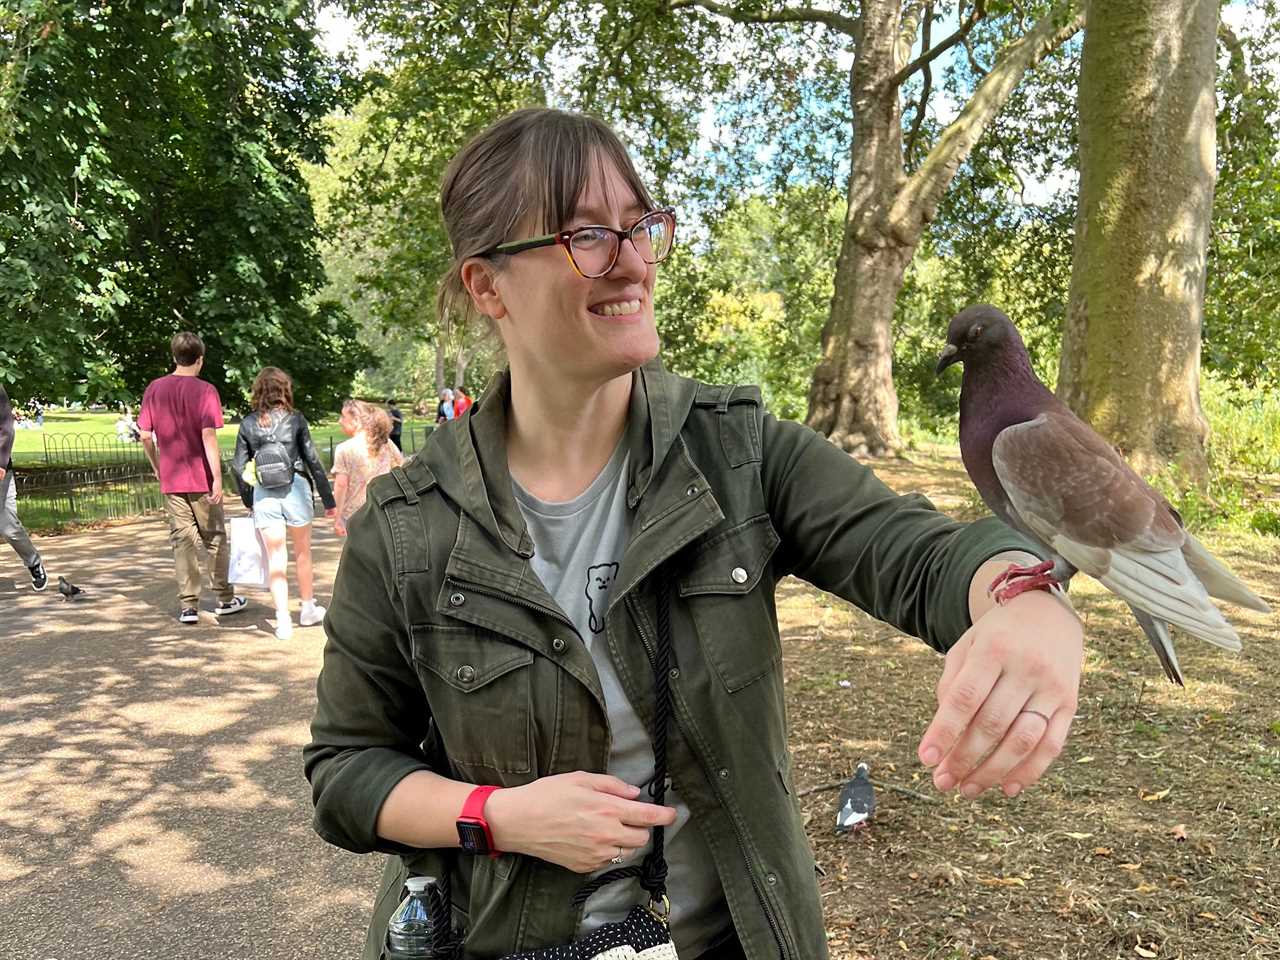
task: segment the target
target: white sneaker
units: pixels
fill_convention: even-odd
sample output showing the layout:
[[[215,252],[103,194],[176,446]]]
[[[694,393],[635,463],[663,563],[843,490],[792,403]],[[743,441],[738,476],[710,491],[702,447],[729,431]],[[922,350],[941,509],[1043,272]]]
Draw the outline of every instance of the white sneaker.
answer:
[[[313,602],[309,604],[304,603],[301,609],[299,623],[303,626],[310,626],[317,625],[323,622],[327,608]]]
[[[292,639],[293,633],[293,626],[290,615],[287,611],[277,611],[276,615],[277,621],[275,629],[275,637],[280,640],[288,640]]]

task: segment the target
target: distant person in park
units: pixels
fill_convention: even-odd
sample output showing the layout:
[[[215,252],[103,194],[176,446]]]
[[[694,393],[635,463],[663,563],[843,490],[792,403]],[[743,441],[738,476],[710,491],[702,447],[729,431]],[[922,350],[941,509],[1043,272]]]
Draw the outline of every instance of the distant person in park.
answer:
[[[390,442],[391,421],[387,412],[371,404],[356,400],[349,400],[344,404],[339,424],[349,438],[337,446],[334,458],[334,494],[337,510],[334,524],[336,532],[344,538],[347,534],[347,522],[365,502],[367,485],[370,480],[402,464],[405,459],[399,448]]]
[[[404,416],[396,404],[394,398],[388,397],[387,402],[387,413],[390,419],[391,427],[389,438],[398,450],[403,450],[401,441]]]
[[[437,413],[436,420],[437,424],[444,423],[454,419],[455,415],[454,411],[453,392],[450,388],[444,388],[440,394],[440,401],[437,408]]]
[[[14,412],[6,390],[0,384],[0,534],[13,548],[29,573],[33,589],[41,592],[47,587],[48,579],[41,557],[17,516],[16,483],[12,473],[11,455],[15,437],[15,421]]]
[[[283,370],[269,365],[260,371],[253,382],[251,394],[252,415],[245,417],[239,428],[232,466],[245,506],[252,511],[256,528],[260,531],[268,551],[269,585],[275,608],[277,639],[290,640],[294,631],[288,601],[286,535],[293,548],[296,578],[301,602],[299,621],[303,627],[322,623],[326,609],[315,601],[311,538],[313,515],[313,488],[321,496],[328,518],[337,515],[332,490],[303,414],[294,408],[292,379]]]
[[[369,487],[368,504],[351,522],[326,624],[327,642],[305,762],[320,836],[351,851],[389,853],[363,957],[377,960],[387,921],[409,874],[449,879],[467,957],[487,960],[566,944],[649,904],[670,900],[670,933],[682,960],[823,960],[829,955],[820,892],[792,772],[775,590],[793,574],[922,640],[947,657],[916,679],[939,703],[916,751],[937,789],[975,798],[992,787],[1011,797],[1037,782],[1061,749],[1077,707],[1083,627],[1061,595],[1033,589],[997,605],[987,588],[1015,563],[1036,562],[1036,546],[992,517],[966,524],[944,517],[922,495],[897,495],[867,468],[814,430],[767,414],[757,387],[705,384],[667,372],[660,362],[654,303],[656,271],[672,250],[676,216],[655,202],[614,131],[592,117],[533,107],[508,115],[464,145],[444,174],[440,202],[453,256],[437,301],[441,315],[484,315],[501,338],[509,367],[466,417],[434,430],[421,453]],[[902,722],[893,707],[882,718],[886,732]],[[662,826],[665,867],[659,870],[656,828]]]
[[[454,394],[454,419],[462,417],[473,404],[472,398],[467,394],[463,385],[459,384],[456,388]]]
[[[128,407],[124,406],[119,417],[116,422],[117,439],[122,442],[136,442],[140,440],[141,433]]]
[[[218,389],[198,377],[204,364],[205,346],[198,334],[183,331],[174,335],[170,345],[175,371],[150,382],[144,393],[137,425],[146,454],[163,493],[175,563],[181,624],[197,624],[201,577],[199,554],[201,546],[210,554],[210,583],[217,602],[213,612],[218,616],[234,615],[243,609],[247,600],[236,595],[228,579],[230,557],[223,508],[222,469],[216,431],[224,425]]]

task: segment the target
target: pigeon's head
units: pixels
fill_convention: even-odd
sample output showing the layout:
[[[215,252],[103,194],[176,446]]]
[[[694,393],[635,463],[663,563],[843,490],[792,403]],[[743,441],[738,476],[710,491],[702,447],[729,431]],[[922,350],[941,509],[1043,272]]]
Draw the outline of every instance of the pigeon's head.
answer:
[[[966,308],[953,317],[948,327],[947,342],[939,358],[936,370],[938,374],[954,363],[979,361],[1002,353],[1013,344],[1021,344],[1021,339],[1009,318],[999,308],[986,304],[978,304]]]

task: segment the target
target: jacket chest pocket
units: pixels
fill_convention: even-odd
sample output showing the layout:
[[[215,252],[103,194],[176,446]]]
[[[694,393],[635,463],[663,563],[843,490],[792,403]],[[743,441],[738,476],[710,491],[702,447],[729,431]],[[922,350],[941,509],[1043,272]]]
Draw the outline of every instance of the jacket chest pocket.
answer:
[[[437,625],[413,625],[412,634],[415,667],[449,760],[460,768],[474,782],[483,782],[482,769],[499,774],[524,774],[532,770],[532,651],[476,629]]]
[[[770,559],[780,540],[767,515],[760,515],[713,536],[697,549],[680,581],[679,592],[690,611],[705,654],[731,694],[768,674],[782,658],[772,598],[773,579],[767,575]]]

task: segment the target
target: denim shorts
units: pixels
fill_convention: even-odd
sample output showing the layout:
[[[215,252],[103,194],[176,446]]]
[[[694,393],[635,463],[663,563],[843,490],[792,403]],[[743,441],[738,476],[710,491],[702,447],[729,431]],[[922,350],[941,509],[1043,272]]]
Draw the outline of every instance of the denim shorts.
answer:
[[[296,473],[289,488],[265,488],[261,486],[254,486],[253,503],[254,526],[259,529],[285,524],[289,526],[305,526],[311,523],[314,517],[312,489],[307,479],[301,473]]]

